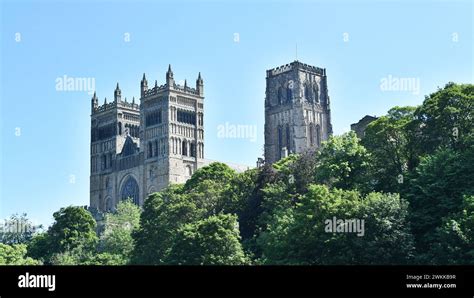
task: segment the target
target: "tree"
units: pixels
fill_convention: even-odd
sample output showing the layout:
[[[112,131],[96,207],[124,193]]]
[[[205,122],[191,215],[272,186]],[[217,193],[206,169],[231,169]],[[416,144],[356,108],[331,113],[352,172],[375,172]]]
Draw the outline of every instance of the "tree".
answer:
[[[324,143],[317,155],[316,182],[324,184],[333,187],[345,189],[355,189],[363,191],[368,190],[367,181],[370,158],[365,148],[361,145],[355,133],[351,131],[340,136],[331,136],[329,140]]]
[[[263,190],[267,184],[272,183],[277,181],[279,174],[271,165],[265,164],[264,166],[253,173],[251,173],[254,183],[248,183],[249,188],[246,192],[242,192],[245,194],[244,205],[239,215],[240,232],[245,246],[252,250],[255,246],[252,239],[256,234],[258,226],[258,220],[264,209],[262,205],[264,197]]]
[[[184,186],[184,190],[187,191],[192,189],[197,186],[201,182],[205,180],[211,180],[223,185],[229,184],[235,175],[235,171],[230,168],[230,167],[223,163],[218,162],[214,162],[207,166],[201,168],[196,171],[189,180],[188,179]]]
[[[128,260],[122,255],[105,252],[102,253],[78,246],[74,248],[60,253],[54,254],[51,258],[50,263],[53,265],[122,265],[126,264]]]
[[[55,221],[46,233],[34,238],[28,247],[29,255],[40,258],[47,263],[54,254],[62,253],[80,246],[84,249],[89,250],[94,250],[98,240],[95,230],[96,223],[89,211],[81,207],[70,206],[61,209],[53,214]]]
[[[140,226],[132,235],[135,242],[135,247],[132,254],[132,263],[141,264],[166,264],[178,229],[184,224],[192,222],[201,218],[206,211],[197,207],[195,203],[186,196],[183,192],[183,186],[177,185],[172,185],[162,191],[150,195],[145,201],[140,219]]]
[[[42,229],[41,225],[35,226],[27,217],[27,213],[20,214],[14,214],[10,216],[10,219],[5,222],[3,229],[0,229],[0,243],[9,244],[25,244],[29,242],[32,238],[35,233]]]
[[[433,154],[425,156],[422,160],[409,181],[406,197],[410,204],[410,219],[412,228],[415,238],[419,255],[422,256],[421,262],[428,261],[423,255],[436,241],[435,233],[436,229],[442,226],[444,218],[452,214],[460,213],[462,206],[462,200],[464,195],[474,195],[474,185],[470,182],[474,181],[474,151],[457,152],[452,149],[440,149]]]
[[[371,179],[373,183],[374,190],[378,191],[393,192],[401,192],[401,179],[418,164],[418,157],[413,144],[415,134],[412,129],[416,107],[395,107],[390,109],[387,115],[381,117],[369,124],[362,139],[362,143],[371,156],[370,171],[371,169]]]
[[[235,215],[227,214],[213,215],[201,220],[183,225],[178,231],[170,255],[169,263],[173,264],[188,265],[240,265],[248,262],[243,251],[240,241],[237,218]]]
[[[24,244],[18,244],[8,245],[0,243],[0,265],[41,265],[41,262],[26,256],[27,250],[27,246]]]
[[[426,153],[433,153],[440,147],[447,147],[457,150],[472,149],[474,134],[474,127],[472,124],[474,118],[473,114],[474,108],[474,84],[460,84],[448,83],[445,87],[430,95],[425,97],[423,104],[416,110],[416,115],[421,132],[420,138],[422,147],[420,150]]]
[[[442,223],[435,231],[434,240],[427,254],[427,259],[432,264],[453,265],[451,264],[462,265],[474,265],[474,196],[463,196],[462,212],[443,218]]]
[[[310,185],[306,194],[300,197],[294,208],[277,208],[272,216],[268,221],[267,229],[261,232],[257,241],[262,250],[262,262],[269,264],[286,264],[301,265],[316,264],[320,265],[335,264],[402,264],[410,261],[413,251],[413,242],[407,219],[407,203],[399,199],[398,195],[371,193],[364,197],[355,191],[348,191],[337,189],[329,190],[326,186],[318,185]],[[333,219],[364,220],[364,230],[362,234],[350,233],[336,233],[327,231],[327,220]]]
[[[116,255],[125,261],[129,259],[134,246],[132,235],[132,231],[139,227],[140,213],[140,208],[130,200],[119,201],[116,210],[112,213],[105,214],[104,231],[100,238],[99,252],[100,251],[113,255]]]
[[[51,249],[54,252],[62,252],[66,250],[74,248],[81,245],[85,248],[93,248],[97,243],[98,239],[95,231],[96,223],[90,212],[81,207],[68,206],[70,207],[62,208],[53,214],[55,221],[48,231],[48,236],[51,238],[50,241],[53,246]]]

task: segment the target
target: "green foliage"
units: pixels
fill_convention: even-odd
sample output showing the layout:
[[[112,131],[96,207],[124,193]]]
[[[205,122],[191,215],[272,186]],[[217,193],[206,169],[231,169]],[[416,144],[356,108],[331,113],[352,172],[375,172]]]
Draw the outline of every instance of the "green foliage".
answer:
[[[74,248],[60,253],[57,253],[52,256],[50,261],[52,265],[123,265],[127,264],[127,259],[123,256],[119,254],[103,253],[97,252],[81,246],[78,246]]]
[[[237,218],[235,215],[227,214],[217,214],[201,220],[183,225],[177,232],[170,257],[169,264],[204,265],[237,265],[246,264],[247,260],[243,251],[240,241]]]
[[[194,188],[200,183],[205,180],[209,180],[214,181],[221,184],[228,184],[232,180],[236,173],[227,165],[223,163],[218,162],[214,162],[207,166],[201,168],[196,171],[189,180],[185,183],[184,188],[185,192]]]
[[[310,185],[308,193],[301,198],[293,208],[277,208],[270,220],[267,229],[259,235],[258,242],[263,251],[262,258],[264,263],[272,264],[315,265],[340,264],[400,264],[407,263],[412,255],[413,247],[411,235],[408,228],[407,218],[407,204],[399,199],[398,195],[386,195],[379,193],[372,193],[362,199],[357,191],[329,190],[326,186],[316,185]],[[360,237],[354,233],[330,233],[325,230],[327,221],[335,218],[342,219],[357,219],[365,221],[365,234]]]
[[[5,221],[3,227],[0,227],[0,243],[9,244],[26,244],[31,240],[33,236],[38,230],[42,229],[42,225],[35,226],[27,217],[27,213],[20,214],[22,215],[16,214],[11,215],[9,219]]]
[[[53,214],[55,222],[48,231],[48,236],[51,238],[50,243],[52,244],[51,251],[56,252],[62,252],[68,249],[72,249],[81,245],[87,248],[93,248],[96,244],[98,240],[96,233],[95,234],[96,223],[89,211],[81,207],[68,206],[70,207],[62,208]]]
[[[28,248],[29,255],[33,257],[40,258],[45,262],[48,263],[52,256],[59,253],[63,253],[69,250],[72,250],[77,247],[81,247],[88,250],[94,250],[98,240],[95,230],[96,223],[89,211],[81,207],[76,207],[71,206],[61,209],[53,214],[55,221],[45,234],[34,237]]]
[[[472,149],[474,134],[473,116],[474,106],[474,85],[470,84],[460,84],[448,83],[445,87],[430,95],[425,97],[423,104],[417,109],[416,114],[421,131],[420,140],[421,152],[432,153],[440,147],[447,147],[461,150]]]
[[[409,187],[406,196],[410,203],[412,229],[415,236],[420,254],[426,251],[436,241],[434,234],[437,228],[441,226],[443,218],[461,211],[463,195],[470,195],[474,194],[474,185],[469,181],[474,181],[474,154],[473,150],[462,153],[449,149],[442,149],[431,155],[425,156],[421,161],[415,172],[409,182]]]
[[[322,148],[317,155],[316,181],[327,185],[331,187],[346,189],[366,190],[370,157],[368,152],[360,143],[355,133],[352,131],[341,136],[331,136],[329,140],[323,144]]]
[[[427,254],[427,263],[436,264],[474,265],[474,196],[463,196],[462,211],[444,218],[441,225],[436,230],[433,243]]]
[[[246,195],[241,198],[244,205],[241,212],[239,214],[239,220],[240,232],[244,242],[244,244],[247,248],[252,250],[255,246],[254,237],[258,228],[258,222],[260,216],[264,210],[263,204],[264,196],[263,190],[268,184],[276,182],[278,179],[279,173],[270,165],[265,165],[260,169],[253,173],[252,179],[254,179],[254,183],[249,183],[249,189],[242,193]]]
[[[32,258],[41,260],[46,261],[51,257],[51,253],[49,252],[50,246],[49,238],[47,233],[45,231],[44,233],[40,233],[33,236],[32,240],[28,243],[27,248],[27,255]]]
[[[140,227],[132,234],[135,241],[135,248],[132,255],[132,262],[139,264],[164,264],[167,260],[174,242],[175,235],[180,227],[184,224],[200,219],[207,211],[198,208],[194,202],[188,199],[186,195],[182,193],[182,186],[171,186],[163,191],[149,196],[145,201],[140,219]]]
[[[27,246],[24,244],[18,244],[8,245],[0,243],[0,265],[39,265],[43,264],[39,261],[26,256],[27,250]]]
[[[161,192],[153,194],[146,200],[140,220],[140,226],[133,235],[136,244],[133,253],[132,263],[141,264],[241,264],[246,261],[241,244],[236,215],[217,213],[224,210],[221,196],[225,190],[220,187],[215,180],[203,179],[188,192],[183,192],[183,188],[179,186],[173,186]]]
[[[412,129],[416,107],[395,107],[388,111],[388,115],[381,117],[369,124],[365,132],[365,136],[361,141],[371,155],[371,163],[370,167],[371,173],[371,182],[375,190],[389,192],[400,192],[399,174],[403,176],[418,163],[418,156],[415,151],[414,146],[414,133]]]
[[[119,201],[115,212],[106,214],[105,216],[104,231],[100,238],[100,246],[99,244],[100,251],[107,253],[110,255],[116,255],[122,259],[129,259],[134,246],[134,242],[132,236],[132,231],[139,227],[140,214],[141,212],[139,207],[130,200]]]
[[[273,164],[273,168],[279,172],[284,173],[282,174],[288,175],[292,173],[291,168],[291,167],[294,163],[298,161],[299,157],[299,155],[295,154],[290,154],[290,155],[278,161]]]

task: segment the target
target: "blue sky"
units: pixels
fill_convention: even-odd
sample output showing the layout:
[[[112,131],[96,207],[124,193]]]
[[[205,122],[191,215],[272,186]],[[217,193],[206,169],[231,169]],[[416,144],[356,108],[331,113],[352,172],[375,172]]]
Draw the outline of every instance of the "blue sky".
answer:
[[[46,224],[52,223],[52,213],[63,206],[89,204],[90,96],[86,91],[66,92],[56,90],[56,78],[65,76],[94,78],[98,97],[112,99],[116,81],[120,82],[123,97],[139,99],[140,76],[145,72],[150,85],[164,83],[167,66],[171,63],[176,81],[186,80],[193,86],[199,70],[203,75],[205,92],[205,137],[207,158],[244,164],[254,165],[263,150],[265,70],[294,61],[298,44],[298,60],[327,69],[329,94],[332,102],[332,119],[335,135],[348,131],[351,123],[356,122],[364,115],[381,115],[395,105],[419,105],[425,96],[450,81],[465,83],[473,83],[473,1],[468,1],[181,1],[20,1],[1,2],[0,153],[0,220],[15,212],[26,212],[34,221]],[[253,142],[249,139],[217,138],[218,126],[225,123],[257,126],[257,139]],[[408,90],[381,90],[381,79],[390,78],[414,78],[420,83],[419,93]]]

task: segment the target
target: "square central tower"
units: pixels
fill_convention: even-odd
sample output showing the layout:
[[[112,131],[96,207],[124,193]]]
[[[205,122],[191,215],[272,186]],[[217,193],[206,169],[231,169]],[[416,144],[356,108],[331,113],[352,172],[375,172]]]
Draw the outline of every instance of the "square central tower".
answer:
[[[322,141],[327,140],[332,133],[332,129],[330,113],[330,100],[328,95],[326,69],[308,65],[297,61],[273,69],[267,70],[266,83],[265,114],[265,142],[264,153],[266,162],[273,163],[291,153],[301,153],[311,148],[317,148],[321,146]]]

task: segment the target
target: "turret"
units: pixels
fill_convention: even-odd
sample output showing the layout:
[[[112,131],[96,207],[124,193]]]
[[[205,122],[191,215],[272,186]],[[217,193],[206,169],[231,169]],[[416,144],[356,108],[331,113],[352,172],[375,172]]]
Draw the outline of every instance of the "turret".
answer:
[[[196,81],[196,89],[199,95],[202,96],[203,96],[203,80],[199,71],[198,77]]]
[[[166,83],[168,86],[170,88],[174,86],[174,82],[173,73],[171,69],[171,65],[169,63],[169,67],[168,70],[166,74]]]
[[[121,101],[121,91],[119,87],[119,83],[117,83],[116,88],[114,92],[114,101],[117,102]]]
[[[94,110],[98,108],[98,99],[96,95],[96,93],[95,91],[91,100],[91,110],[93,114]]]
[[[141,97],[144,97],[145,93],[148,89],[148,85],[145,74],[144,72],[143,77],[141,81]]]

